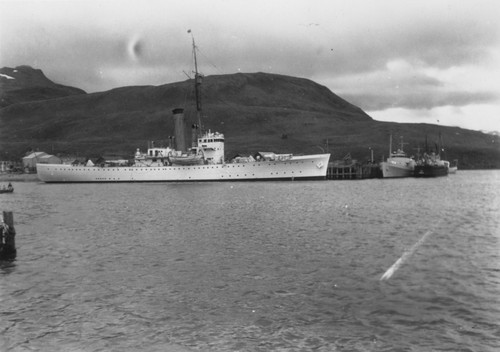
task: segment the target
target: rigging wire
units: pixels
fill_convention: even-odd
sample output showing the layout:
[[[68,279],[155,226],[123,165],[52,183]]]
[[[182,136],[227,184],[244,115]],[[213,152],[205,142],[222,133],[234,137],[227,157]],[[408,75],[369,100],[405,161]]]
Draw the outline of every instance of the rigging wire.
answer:
[[[201,56],[207,60],[207,63],[215,69],[216,69],[217,73],[222,74],[224,74],[224,72],[217,66],[212,62],[210,60],[199,48],[197,45],[196,48],[197,49],[199,54],[201,54]]]
[[[216,73],[222,75],[226,74],[216,65],[210,59],[200,48],[198,45],[195,45],[195,50],[197,50],[198,54],[202,56],[206,61],[205,62],[210,66],[215,69]],[[221,103],[227,107],[235,113],[237,112],[234,108],[233,104],[228,103],[228,101],[221,98],[222,97],[218,97],[217,96],[216,101]],[[200,93],[202,97],[207,98],[206,94],[203,93],[206,92],[202,89]],[[203,76],[205,76],[206,75],[199,73]],[[187,32],[191,34],[191,31]]]

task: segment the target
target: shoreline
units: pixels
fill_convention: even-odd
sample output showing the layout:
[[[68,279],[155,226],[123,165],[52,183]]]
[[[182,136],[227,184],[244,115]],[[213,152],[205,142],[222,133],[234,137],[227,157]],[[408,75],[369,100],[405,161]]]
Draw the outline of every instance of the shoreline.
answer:
[[[36,173],[30,174],[22,173],[24,174],[6,173],[0,173],[0,182],[9,182],[13,181],[18,182],[38,182],[38,178]]]

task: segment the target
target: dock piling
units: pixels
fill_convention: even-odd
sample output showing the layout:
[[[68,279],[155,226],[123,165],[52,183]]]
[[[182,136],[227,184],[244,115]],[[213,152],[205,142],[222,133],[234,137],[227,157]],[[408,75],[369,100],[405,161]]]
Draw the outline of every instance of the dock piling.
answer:
[[[0,227],[0,260],[13,260],[16,258],[17,252],[15,244],[15,236],[16,232],[14,226],[14,222],[13,213],[9,211],[3,211],[3,216],[1,220]]]

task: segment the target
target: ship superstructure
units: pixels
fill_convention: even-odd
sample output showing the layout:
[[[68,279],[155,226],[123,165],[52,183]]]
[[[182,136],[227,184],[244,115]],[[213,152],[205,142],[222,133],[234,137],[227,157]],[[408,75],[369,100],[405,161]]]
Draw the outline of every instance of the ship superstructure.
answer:
[[[193,139],[192,148],[184,149],[184,141],[178,142],[184,135],[184,120],[183,109],[174,109],[173,114],[175,125],[175,135],[172,139],[177,146],[177,149],[170,146],[166,148],[150,146],[146,153],[142,153],[138,148],[135,154],[134,161],[135,166],[182,166],[212,164],[224,164],[224,135],[221,133],[208,131],[199,135],[196,133],[197,125],[193,125]]]

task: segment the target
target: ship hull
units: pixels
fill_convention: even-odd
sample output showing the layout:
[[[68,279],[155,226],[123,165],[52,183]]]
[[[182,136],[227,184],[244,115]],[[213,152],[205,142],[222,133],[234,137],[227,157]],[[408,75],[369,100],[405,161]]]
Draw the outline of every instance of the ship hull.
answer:
[[[325,179],[330,154],[321,154],[317,155],[295,156],[285,161],[263,161],[257,162],[205,165],[148,167],[144,166],[116,167],[76,166],[60,164],[37,164],[37,174],[40,181],[48,183],[106,183],[129,182],[179,182],[226,181],[267,181],[290,180],[306,180]]]
[[[414,168],[413,166],[410,166],[393,163],[387,162],[382,162],[380,166],[380,167],[382,171],[382,177],[385,178],[394,178],[409,177],[413,176]]]
[[[415,168],[414,172],[414,176],[417,177],[434,177],[447,176],[449,172],[448,167],[447,167],[443,165],[417,165]]]

